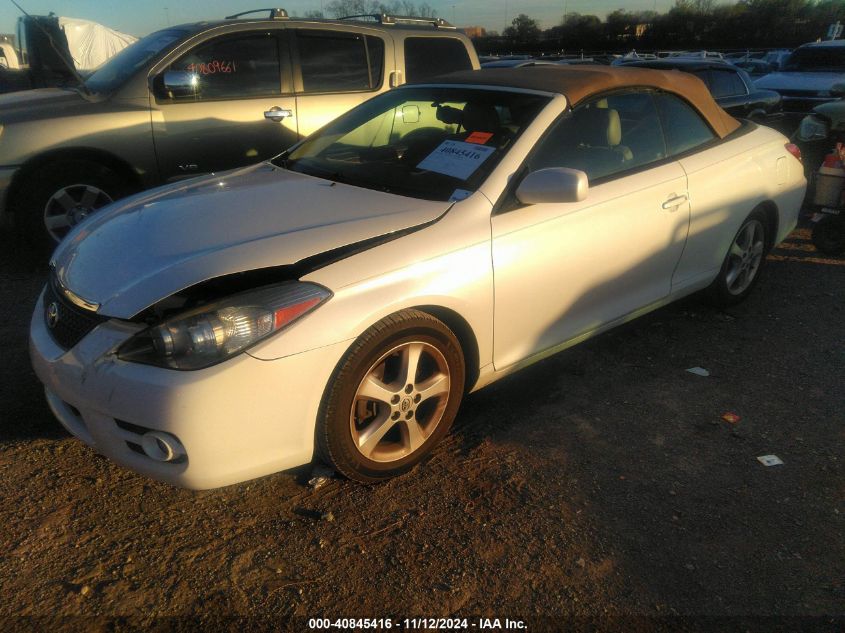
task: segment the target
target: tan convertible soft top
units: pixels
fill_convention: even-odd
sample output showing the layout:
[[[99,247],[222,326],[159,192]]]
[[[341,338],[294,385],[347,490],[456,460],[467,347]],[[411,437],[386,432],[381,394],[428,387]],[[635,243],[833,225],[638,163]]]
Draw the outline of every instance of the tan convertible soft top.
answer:
[[[723,138],[739,127],[740,123],[723,110],[714,100],[705,84],[698,78],[691,74],[675,70],[662,70],[594,65],[560,66],[543,65],[539,66],[506,69],[486,69],[456,72],[417,83],[490,85],[537,90],[564,95],[572,106],[593,95],[621,88],[634,87],[644,87],[657,89],[676,94],[690,103],[710,124],[719,137]]]

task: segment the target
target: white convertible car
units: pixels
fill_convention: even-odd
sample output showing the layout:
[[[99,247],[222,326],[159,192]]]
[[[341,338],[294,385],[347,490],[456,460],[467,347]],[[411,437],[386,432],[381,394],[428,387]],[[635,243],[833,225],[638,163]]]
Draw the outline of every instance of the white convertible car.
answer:
[[[390,91],[358,107],[270,162],[176,184],[114,203],[76,227],[54,253],[49,281],[38,301],[31,324],[31,358],[53,412],[70,432],[119,464],[157,479],[196,489],[224,486],[322,458],[351,479],[369,483],[402,473],[421,461],[449,430],[464,393],[692,292],[706,289],[715,301],[726,305],[744,299],[759,278],[767,251],[793,229],[806,185],[796,149],[772,129],[734,120],[717,106],[698,78],[676,71],[578,66],[466,72]]]

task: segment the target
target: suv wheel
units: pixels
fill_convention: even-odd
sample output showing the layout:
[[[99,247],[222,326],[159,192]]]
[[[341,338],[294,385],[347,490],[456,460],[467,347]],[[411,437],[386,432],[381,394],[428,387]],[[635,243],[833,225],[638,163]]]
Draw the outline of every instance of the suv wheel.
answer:
[[[44,165],[27,177],[17,194],[15,208],[17,226],[26,233],[27,238],[48,247],[54,247],[73,227],[98,209],[125,195],[128,189],[126,181],[113,170],[97,162],[86,160],[61,160]]]

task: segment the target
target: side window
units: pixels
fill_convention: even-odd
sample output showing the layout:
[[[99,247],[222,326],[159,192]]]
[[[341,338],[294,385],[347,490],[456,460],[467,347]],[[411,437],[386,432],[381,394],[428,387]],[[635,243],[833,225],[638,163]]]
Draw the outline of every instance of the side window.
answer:
[[[714,133],[698,112],[678,97],[664,93],[656,95],[656,99],[665,136],[669,155],[678,154],[705,143],[715,138]]]
[[[718,98],[745,95],[748,92],[742,80],[738,74],[729,70],[710,70],[710,75],[711,79],[710,86],[711,93],[714,98]]]
[[[601,98],[579,106],[559,120],[529,160],[529,171],[550,167],[567,167],[584,171],[591,181],[646,165],[665,158],[666,152],[659,120],[652,92],[631,92]]]
[[[241,37],[222,38],[199,45],[171,65],[170,70],[188,71],[198,75],[199,84],[196,96],[183,97],[179,100],[212,100],[276,95],[280,93],[281,74],[277,38],[273,33],[262,33]]]
[[[472,69],[472,64],[465,46],[461,40],[441,37],[411,37],[406,39],[404,44],[405,74],[407,82],[426,80],[435,76],[457,71]]]
[[[338,31],[301,29],[296,32],[302,80],[302,91],[308,93],[359,91],[375,89],[381,85],[384,65],[384,42],[377,37]]]

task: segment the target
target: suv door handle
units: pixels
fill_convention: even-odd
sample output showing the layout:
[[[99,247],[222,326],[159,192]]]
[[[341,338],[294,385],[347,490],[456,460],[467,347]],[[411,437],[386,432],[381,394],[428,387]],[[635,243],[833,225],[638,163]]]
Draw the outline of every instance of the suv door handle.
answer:
[[[674,195],[662,204],[662,208],[668,210],[674,210],[689,199],[687,194],[682,194],[680,195]]]
[[[288,109],[283,109],[278,106],[274,106],[269,110],[264,112],[264,118],[277,122],[281,122],[283,119],[294,116],[293,115],[292,111]]]

